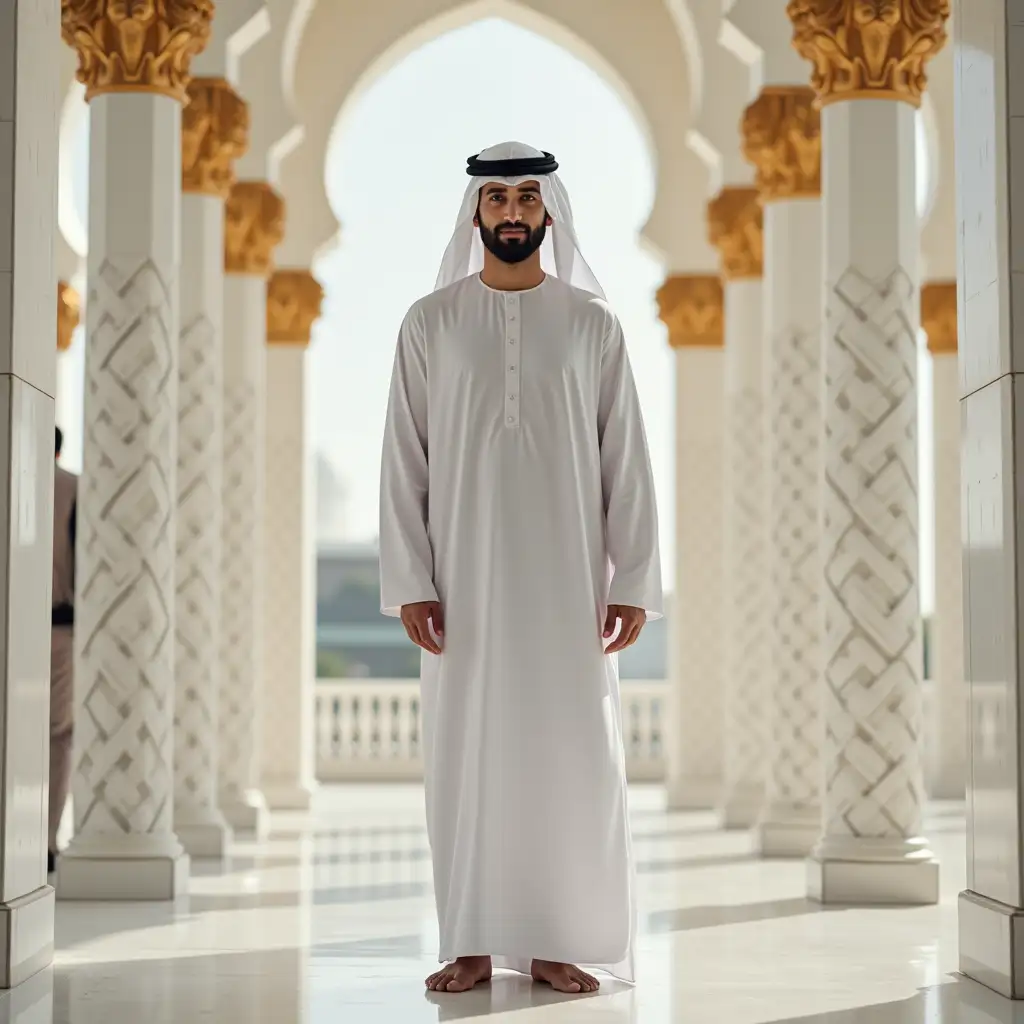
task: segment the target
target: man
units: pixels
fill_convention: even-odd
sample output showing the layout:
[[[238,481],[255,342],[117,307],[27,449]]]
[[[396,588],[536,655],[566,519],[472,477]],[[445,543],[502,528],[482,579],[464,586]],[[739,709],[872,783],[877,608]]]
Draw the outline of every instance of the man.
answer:
[[[647,618],[660,616],[662,601],[654,488],[643,423],[621,329],[578,248],[568,198],[550,154],[508,143],[469,160],[470,186],[433,294],[417,302],[407,314],[398,341],[385,430],[381,482],[382,612],[399,616],[420,648],[427,819],[444,968],[426,981],[434,991],[460,992],[490,978],[493,966],[513,968],[565,992],[594,992],[599,982],[576,965],[591,966],[631,981],[635,913],[616,653],[635,642]]]
[[[74,586],[77,477],[59,465],[62,446],[62,431],[56,427],[55,436],[54,508],[50,693],[50,755],[48,839],[48,872],[54,872],[57,853],[57,834],[66,801],[71,774],[73,708],[73,654]]]

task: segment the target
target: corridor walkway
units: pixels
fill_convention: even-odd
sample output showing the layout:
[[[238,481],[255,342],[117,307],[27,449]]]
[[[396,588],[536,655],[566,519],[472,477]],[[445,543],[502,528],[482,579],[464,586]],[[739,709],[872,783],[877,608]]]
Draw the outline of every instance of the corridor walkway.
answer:
[[[58,903],[55,968],[3,998],[0,1021],[47,1023],[51,984],[54,1024],[158,1024],[264,1022],[275,1024],[416,1024],[487,1016],[536,1024],[750,1024],[796,1020],[834,1024],[1017,1023],[1009,1004],[973,983],[956,980],[956,895],[964,883],[963,807],[936,804],[929,815],[929,833],[942,860],[942,903],[921,909],[823,909],[805,900],[801,863],[756,860],[747,833],[719,833],[708,816],[664,813],[659,788],[634,790],[633,807],[641,901],[640,985],[634,990],[608,982],[596,997],[559,997],[508,974],[471,996],[426,996],[421,981],[432,968],[436,940],[420,791],[415,787],[367,787],[322,789],[312,815],[277,815],[267,841],[235,845],[224,867],[194,866],[191,894],[177,906]]]

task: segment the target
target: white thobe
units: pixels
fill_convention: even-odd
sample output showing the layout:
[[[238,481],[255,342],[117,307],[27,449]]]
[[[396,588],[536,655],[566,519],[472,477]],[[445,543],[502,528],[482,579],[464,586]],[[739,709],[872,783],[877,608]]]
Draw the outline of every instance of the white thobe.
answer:
[[[535,289],[517,292],[492,291],[475,275],[418,301],[404,320],[397,346],[383,446],[380,543],[383,612],[395,616],[406,603],[438,600],[444,609],[443,654],[420,656],[427,821],[440,932],[440,961],[490,953],[496,965],[528,972],[532,958],[588,965],[632,981],[636,921],[617,663],[600,636],[608,603],[643,607],[652,619],[663,612],[657,518],[651,467],[639,404],[621,327],[605,302],[550,275]]]

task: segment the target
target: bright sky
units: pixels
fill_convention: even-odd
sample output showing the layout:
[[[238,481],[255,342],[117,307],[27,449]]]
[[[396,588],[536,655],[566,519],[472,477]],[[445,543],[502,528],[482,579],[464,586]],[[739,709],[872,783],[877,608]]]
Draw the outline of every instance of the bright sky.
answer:
[[[673,359],[653,296],[664,275],[662,266],[639,248],[638,233],[653,204],[655,168],[642,131],[615,90],[587,66],[550,41],[502,20],[488,19],[433,40],[369,86],[337,128],[326,168],[327,189],[342,228],[341,244],[316,266],[327,295],[313,345],[315,444],[344,482],[346,540],[372,540],[377,534],[379,457],[396,332],[409,305],[431,288],[465,188],[465,157],[495,143],[513,139],[554,152],[571,197],[583,250],[624,326],[647,426],[658,495],[666,589],[673,588]],[[922,604],[927,612],[933,604],[930,360],[921,359]],[[69,386],[81,388],[81,343],[65,371]],[[80,438],[69,430],[68,463],[73,468],[80,460]],[[74,190],[80,203],[87,193],[82,159],[76,167]]]

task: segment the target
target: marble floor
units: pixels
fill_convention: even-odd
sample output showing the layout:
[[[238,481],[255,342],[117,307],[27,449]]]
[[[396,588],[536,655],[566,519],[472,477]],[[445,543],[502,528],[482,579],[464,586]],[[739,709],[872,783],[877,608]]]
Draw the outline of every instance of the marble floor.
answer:
[[[420,792],[416,787],[367,786],[321,790],[314,814],[277,816],[266,842],[237,844],[224,865],[194,864],[191,893],[176,905],[58,904],[56,957],[53,968],[0,999],[0,1024],[158,1024],[264,1022],[270,1024],[415,1024],[485,1017],[528,1024],[761,1024],[796,1021],[812,1024],[1024,1024],[1024,1008],[957,976],[956,895],[965,883],[963,807],[942,805],[931,808],[927,828],[942,862],[942,904],[912,909],[824,909],[804,899],[804,869],[800,862],[763,862],[754,856],[748,834],[718,832],[710,815],[665,814],[659,789],[636,789],[632,801],[640,886],[639,984],[633,989],[607,980],[596,996],[559,997],[514,975],[498,975],[490,986],[467,995],[425,994],[422,979],[433,969],[436,938]]]

